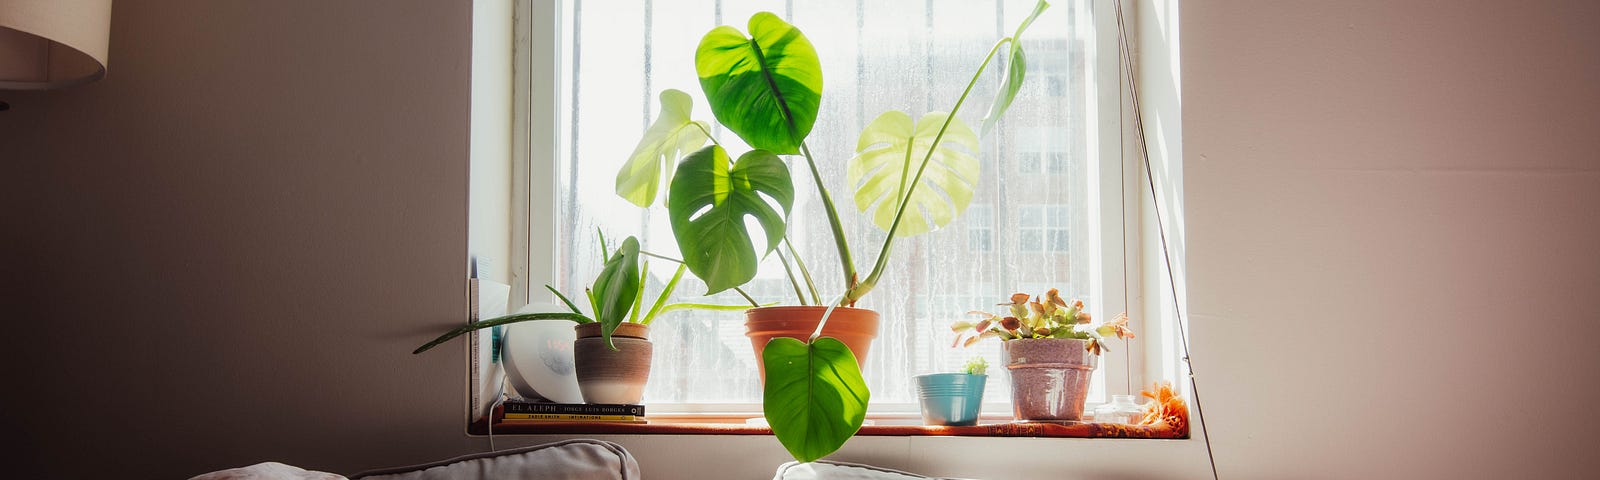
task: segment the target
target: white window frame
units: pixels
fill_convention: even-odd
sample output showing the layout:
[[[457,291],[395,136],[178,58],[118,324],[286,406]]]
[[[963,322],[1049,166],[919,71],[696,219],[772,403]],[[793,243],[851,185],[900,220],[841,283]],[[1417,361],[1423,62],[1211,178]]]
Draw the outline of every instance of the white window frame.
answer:
[[[542,286],[557,284],[557,215],[558,165],[561,125],[563,67],[561,43],[564,37],[561,0],[515,0],[512,179],[511,250],[510,254],[511,312],[530,303],[552,304],[558,300]],[[1122,283],[1094,281],[1089,294],[1100,300],[1102,312],[1127,312],[1131,318],[1142,318],[1139,259],[1145,242],[1140,242],[1140,165],[1136,156],[1126,154],[1125,123],[1130,106],[1124,99],[1117,49],[1117,25],[1111,0],[1092,0],[1096,26],[1095,46],[1096,54],[1094,117],[1099,120],[1088,126],[1089,146],[1087,171],[1101,195],[1090,195],[1089,224],[1106,226],[1109,219],[1120,219],[1121,228],[1091,228],[1089,233],[1099,233],[1099,253],[1091,256],[1090,279],[1122,278]],[[1146,384],[1144,365],[1150,353],[1144,345],[1161,345],[1143,334],[1112,353],[1126,360],[1106,363],[1104,371],[1107,400],[1112,394],[1137,394]],[[656,409],[656,417],[685,415],[724,418],[760,416],[760,404],[682,404]],[[914,418],[914,411],[901,404],[875,405],[868,418],[895,419]],[[1009,405],[985,402],[985,418],[1009,416]],[[1040,154],[1040,168],[1047,168],[1047,155]]]
[[[513,148],[512,169],[513,173],[511,279],[512,290],[510,307],[512,311],[530,303],[555,303],[557,299],[539,286],[556,284],[558,264],[556,258],[557,242],[555,223],[558,202],[556,173],[560,128],[560,90],[563,71],[559,55],[563,36],[560,1],[516,0],[514,33]]]

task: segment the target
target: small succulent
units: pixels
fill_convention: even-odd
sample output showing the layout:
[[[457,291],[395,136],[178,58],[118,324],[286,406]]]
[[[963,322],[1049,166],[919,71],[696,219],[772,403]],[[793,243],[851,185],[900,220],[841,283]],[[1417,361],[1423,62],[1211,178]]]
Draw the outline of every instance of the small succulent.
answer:
[[[1095,321],[1092,315],[1084,310],[1084,303],[1077,299],[1067,302],[1061,297],[1058,289],[1052,288],[1041,298],[1022,293],[1011,294],[1009,303],[1002,303],[997,306],[1009,307],[1008,315],[1004,316],[982,311],[972,311],[967,313],[987,317],[977,322],[959,321],[951,325],[957,335],[954,346],[970,346],[983,338],[996,337],[1004,341],[1020,339],[1061,338],[1087,340],[1086,349],[1097,355],[1110,349],[1105,345],[1107,337],[1134,338],[1134,334],[1128,326],[1129,319],[1121,313],[1110,321]]]
[[[963,372],[970,375],[985,375],[989,366],[988,362],[981,356],[976,356],[967,361],[963,368]]]

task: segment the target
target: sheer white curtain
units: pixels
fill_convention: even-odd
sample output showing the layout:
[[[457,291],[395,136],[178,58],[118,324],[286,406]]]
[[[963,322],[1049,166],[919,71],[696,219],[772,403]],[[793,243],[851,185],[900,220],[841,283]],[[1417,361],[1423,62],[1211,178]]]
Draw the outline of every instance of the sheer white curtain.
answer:
[[[693,118],[713,121],[693,69],[693,53],[700,36],[718,24],[742,29],[753,12],[772,11],[797,25],[814,42],[824,67],[822,112],[808,140],[842,216],[857,266],[864,276],[871,267],[885,235],[855,210],[844,169],[864,125],[886,110],[902,110],[916,118],[928,111],[948,111],[994,41],[1007,35],[1030,12],[1034,0],[621,1],[569,0],[564,8],[563,126],[559,163],[560,290],[579,294],[601,267],[595,230],[614,238],[638,235],[647,250],[676,258],[678,252],[663,208],[643,211],[613,194],[614,175],[656,112],[659,91],[677,88],[697,97]],[[858,304],[882,313],[882,329],[863,368],[877,407],[914,403],[911,375],[955,370],[969,358],[981,354],[993,365],[986,400],[1003,403],[1010,396],[996,341],[954,350],[948,325],[972,310],[991,310],[1015,291],[1039,294],[1052,286],[1089,303],[1097,315],[1088,265],[1097,237],[1087,211],[1095,183],[1087,178],[1092,109],[1093,23],[1088,0],[1059,0],[1023,35],[1030,68],[1026,83],[1005,120],[982,141],[982,174],[970,211],[942,230],[898,241],[880,286]],[[654,404],[760,403],[760,388],[741,312],[677,312],[652,324],[655,358],[645,401]],[[789,158],[798,190],[790,234],[825,298],[834,298],[844,289],[839,260],[804,159]],[[797,302],[780,265],[772,257],[746,290],[762,302]],[[958,116],[977,127],[999,80],[996,75],[982,80]],[[686,301],[746,304],[732,291],[706,299],[701,282],[685,279],[677,296]],[[647,296],[653,298],[676,266],[655,260]],[[734,156],[749,149],[734,135],[719,129],[713,132]],[[1104,394],[1099,380],[1090,401]]]

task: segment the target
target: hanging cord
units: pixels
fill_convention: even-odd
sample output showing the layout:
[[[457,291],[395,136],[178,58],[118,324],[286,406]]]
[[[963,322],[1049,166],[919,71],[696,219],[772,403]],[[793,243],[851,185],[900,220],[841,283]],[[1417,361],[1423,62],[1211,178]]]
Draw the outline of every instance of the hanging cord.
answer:
[[[495,445],[494,422],[494,411],[502,406],[505,399],[504,394],[493,403],[486,414],[487,426],[487,434],[490,453],[491,452],[499,451]]]
[[[1145,133],[1137,85],[1121,0],[1113,0],[1117,17],[1119,50],[1127,82],[1140,154],[1145,169],[1146,177],[1152,195],[1153,209],[1156,217],[1161,246],[1174,305],[1181,345],[1183,349],[1183,363],[1187,366],[1191,390],[1194,395],[1194,403],[1213,478],[1219,478],[1204,416],[1194,370],[1191,359],[1183,311],[1176,288],[1176,281],[1166,234],[1165,224],[1162,218],[1159,196],[1156,189],[1148,151],[1148,142]]]

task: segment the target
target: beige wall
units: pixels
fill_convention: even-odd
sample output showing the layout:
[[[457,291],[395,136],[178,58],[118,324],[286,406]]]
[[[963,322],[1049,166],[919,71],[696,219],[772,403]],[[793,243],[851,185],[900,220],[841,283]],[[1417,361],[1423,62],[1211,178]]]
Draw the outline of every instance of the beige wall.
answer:
[[[1187,204],[1188,295],[1194,330],[1195,359],[1221,473],[1226,478],[1587,478],[1600,468],[1593,432],[1600,419],[1589,411],[1600,388],[1600,304],[1592,302],[1600,277],[1600,38],[1600,3],[1588,1],[1261,1],[1187,1],[1182,10],[1184,185]]]
[[[23,448],[6,454],[9,478],[180,478],[218,468],[275,460],[343,472],[467,453],[482,443],[462,436],[463,346],[414,357],[408,351],[465,312],[471,2],[282,0],[278,1],[138,0],[116,2],[109,77],[86,87],[47,93],[0,93],[13,107],[0,115],[0,198],[4,206],[3,317],[11,336],[4,347],[3,432]]]
[[[465,361],[460,343],[415,358],[406,352],[461,316],[467,239],[470,6],[467,2],[146,0],[117,3],[109,78],[94,85],[53,93],[0,93],[14,108],[0,115],[0,197],[5,209],[3,314],[13,336],[4,349],[3,432],[28,442],[6,458],[22,477],[176,477],[267,460],[341,472],[438,459],[486,447],[460,433]],[[1597,422],[1583,407],[1596,392],[1600,307],[1580,301],[1600,284],[1600,207],[1600,97],[1600,14],[1590,2],[1292,2],[1190,1],[1182,6],[1182,139],[1187,267],[1196,361],[1223,478],[1573,478],[1600,466],[1586,451]],[[1032,479],[1063,467],[1097,478],[1199,478],[1207,475],[1198,442],[856,438],[838,457],[948,475]],[[771,438],[615,437],[635,452],[651,478],[765,478],[785,456]],[[977,450],[1035,458],[1000,473]]]

